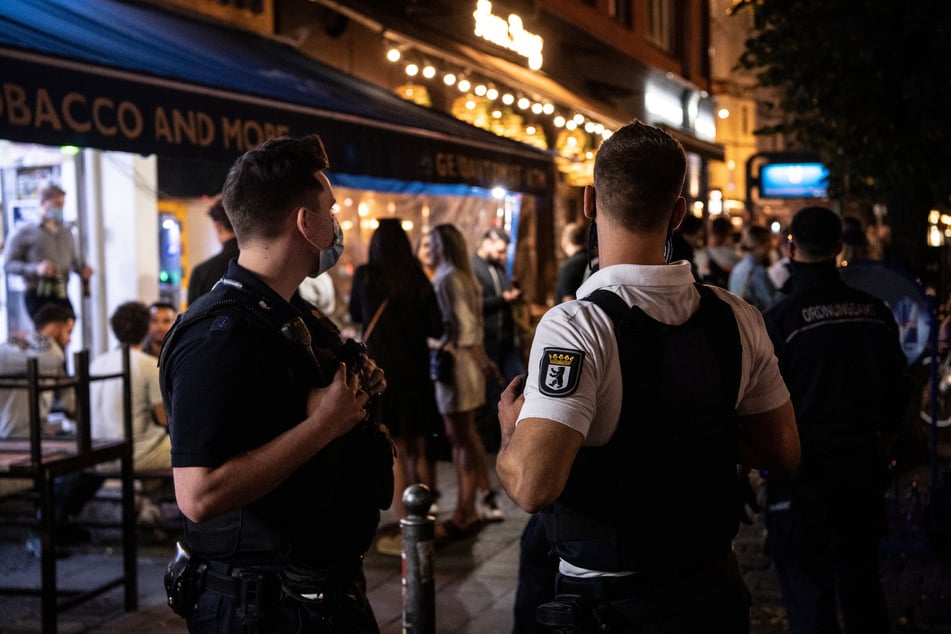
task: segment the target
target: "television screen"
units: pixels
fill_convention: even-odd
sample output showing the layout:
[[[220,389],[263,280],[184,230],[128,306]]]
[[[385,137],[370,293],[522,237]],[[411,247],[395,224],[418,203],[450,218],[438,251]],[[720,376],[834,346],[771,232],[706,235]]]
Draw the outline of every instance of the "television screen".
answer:
[[[764,165],[760,168],[760,198],[823,198],[827,197],[828,171],[822,163],[772,163]]]

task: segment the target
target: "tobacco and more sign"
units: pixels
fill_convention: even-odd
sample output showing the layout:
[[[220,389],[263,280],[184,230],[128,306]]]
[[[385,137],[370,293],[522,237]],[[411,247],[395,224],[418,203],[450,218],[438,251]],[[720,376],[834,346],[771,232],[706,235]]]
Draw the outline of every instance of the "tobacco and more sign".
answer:
[[[552,187],[553,169],[547,157],[501,150],[490,143],[452,140],[421,127],[407,132],[406,127],[272,99],[227,91],[58,60],[38,60],[35,55],[15,60],[0,53],[0,137],[13,141],[51,145],[66,145],[231,163],[240,154],[275,136],[317,133],[323,137],[334,171],[402,180],[469,184],[484,187],[503,186],[512,191],[547,191]]]

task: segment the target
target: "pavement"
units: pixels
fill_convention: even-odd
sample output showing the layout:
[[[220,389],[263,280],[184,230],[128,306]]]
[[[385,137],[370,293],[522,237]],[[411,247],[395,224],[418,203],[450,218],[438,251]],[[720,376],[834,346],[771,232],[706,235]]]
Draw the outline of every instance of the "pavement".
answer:
[[[436,632],[451,634],[507,633],[511,631],[520,534],[528,516],[502,494],[500,501],[506,520],[485,525],[476,535],[437,550],[435,562],[436,601]],[[895,633],[951,632],[951,568],[935,559],[918,527],[919,509],[909,482],[927,475],[907,474],[892,493],[894,507],[892,531],[881,547],[882,577]],[[120,588],[59,614],[59,632],[114,633],[187,632],[183,621],[166,606],[162,577],[176,540],[174,509],[163,508],[163,525],[166,530],[141,527],[138,563],[139,610],[123,613]],[[743,525],[736,540],[737,553],[754,601],[751,617],[751,634],[786,634],[788,627],[770,562],[763,554],[764,530],[758,520],[752,525]],[[75,589],[92,586],[98,579],[117,574],[122,563],[117,531],[96,529],[93,542],[56,563],[60,587]],[[402,633],[401,558],[370,551],[365,561],[370,598],[383,634]],[[23,549],[22,526],[0,532],[0,581],[8,585],[39,584],[39,563]],[[40,631],[38,597],[0,595],[0,633],[23,634]],[[454,477],[450,463],[438,463],[438,480],[442,494],[438,518],[448,517],[455,498]],[[383,513],[383,532],[397,524],[392,512]],[[93,503],[86,513],[105,513]],[[0,505],[0,521],[5,511]]]

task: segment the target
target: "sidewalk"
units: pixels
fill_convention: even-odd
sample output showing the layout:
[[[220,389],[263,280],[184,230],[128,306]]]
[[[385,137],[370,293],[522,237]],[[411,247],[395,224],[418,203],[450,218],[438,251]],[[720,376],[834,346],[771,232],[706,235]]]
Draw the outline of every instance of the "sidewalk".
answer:
[[[435,560],[437,633],[479,634],[511,632],[520,533],[528,517],[503,495],[499,497],[507,520],[486,526],[475,537],[440,548]],[[896,633],[929,632],[951,632],[951,570],[943,569],[930,555],[921,537],[900,525],[882,546],[883,581]],[[60,614],[60,632],[116,633],[185,632],[184,622],[166,608],[162,576],[174,546],[173,537],[139,547],[139,611],[124,614],[120,589]],[[770,562],[763,554],[762,525],[743,526],[736,540],[738,557],[754,598],[751,620],[753,634],[786,634],[788,630]],[[365,564],[371,602],[384,634],[402,633],[401,558],[382,555],[371,549]],[[90,585],[97,576],[111,574],[120,564],[117,541],[104,539],[57,564],[62,587],[78,588]],[[21,634],[39,632],[39,598],[0,595],[0,633]],[[38,563],[22,549],[22,542],[8,537],[0,545],[0,571],[5,583],[38,582]],[[440,463],[438,477],[442,494],[439,517],[448,517],[455,499],[454,476],[449,463]],[[392,513],[384,512],[383,527],[396,521]]]

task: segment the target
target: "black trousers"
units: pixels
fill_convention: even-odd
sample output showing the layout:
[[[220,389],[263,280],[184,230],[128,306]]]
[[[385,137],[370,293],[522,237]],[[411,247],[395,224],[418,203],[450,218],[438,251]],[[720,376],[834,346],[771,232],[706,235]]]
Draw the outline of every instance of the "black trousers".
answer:
[[[379,634],[380,630],[366,595],[366,582],[362,575],[348,584],[337,584],[333,590],[334,598],[324,602],[304,601],[293,598],[285,593],[279,593],[279,597],[263,605],[261,617],[256,623],[249,623],[241,614],[242,605],[240,600],[207,590],[200,595],[197,608],[187,619],[189,634]]]
[[[541,631],[536,624],[536,610],[539,605],[551,601],[555,595],[555,585],[559,561],[548,539],[541,514],[537,513],[530,517],[523,531],[520,542],[519,567],[514,610],[514,622],[513,634],[533,634]]]
[[[580,634],[607,632],[615,634],[708,634],[713,633],[748,634],[751,596],[741,574],[735,556],[731,553],[718,564],[678,581],[638,574],[633,577],[582,579],[558,575],[557,590],[559,594],[578,594],[594,600],[596,617],[580,628],[572,631]]]
[[[840,608],[846,634],[885,634],[890,631],[886,602],[880,583],[877,546],[886,526],[884,500],[879,484],[869,477],[869,484],[861,488],[851,488],[847,491],[831,491],[828,483],[783,485],[768,482],[767,551],[774,563],[792,634],[837,634],[841,631],[838,616]]]

